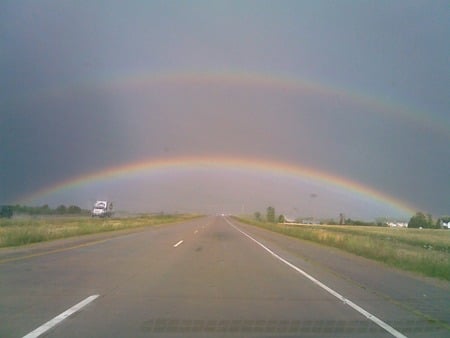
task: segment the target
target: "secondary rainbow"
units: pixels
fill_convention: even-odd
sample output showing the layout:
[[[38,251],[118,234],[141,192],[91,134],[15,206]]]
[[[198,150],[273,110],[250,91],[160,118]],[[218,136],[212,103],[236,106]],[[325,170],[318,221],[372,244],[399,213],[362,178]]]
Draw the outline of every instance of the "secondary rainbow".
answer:
[[[112,75],[100,78],[92,78],[69,87],[60,86],[52,89],[47,88],[40,95],[60,96],[71,93],[76,89],[89,90],[124,91],[128,90],[137,91],[157,85],[183,86],[196,85],[214,85],[247,86],[253,88],[263,88],[277,90],[307,92],[326,97],[338,97],[363,106],[372,108],[378,113],[396,117],[405,122],[410,121],[418,127],[428,130],[448,138],[450,137],[450,127],[448,121],[434,119],[427,113],[400,103],[391,101],[386,98],[373,96],[357,90],[334,85],[329,85],[309,79],[301,79],[277,74],[255,73],[237,70],[233,71],[202,71],[198,72],[192,71],[177,71],[158,72],[138,71]]]
[[[44,188],[22,198],[20,202],[32,202],[37,199],[65,190],[88,184],[94,182],[112,180],[110,179],[125,177],[135,174],[144,173],[156,173],[171,169],[178,170],[195,169],[228,170],[235,169],[284,176],[293,177],[335,187],[361,197],[373,200],[392,207],[406,214],[411,215],[415,213],[416,208],[389,195],[383,193],[373,188],[354,181],[325,172],[314,169],[288,163],[257,159],[246,159],[230,157],[177,157],[173,158],[168,158],[150,159],[107,168],[106,169],[67,179],[49,187]]]

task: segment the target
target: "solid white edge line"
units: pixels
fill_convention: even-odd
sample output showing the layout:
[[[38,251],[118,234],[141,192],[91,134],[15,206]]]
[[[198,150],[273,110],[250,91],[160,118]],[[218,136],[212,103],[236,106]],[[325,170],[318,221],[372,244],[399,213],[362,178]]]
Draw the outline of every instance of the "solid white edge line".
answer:
[[[174,243],[174,247],[176,247],[183,243],[183,240],[181,240],[175,244]]]
[[[355,310],[388,332],[392,335],[397,338],[407,338],[407,337],[374,315],[370,313],[351,301],[318,280],[304,271],[280,256],[261,243],[245,232],[233,224],[226,218],[227,223],[260,246],[276,258],[307,278],[317,285]]]
[[[100,296],[98,295],[92,295],[77,304],[73,306],[69,309],[50,320],[31,332],[24,336],[23,338],[36,338],[60,323],[71,315],[80,310],[94,300]]]

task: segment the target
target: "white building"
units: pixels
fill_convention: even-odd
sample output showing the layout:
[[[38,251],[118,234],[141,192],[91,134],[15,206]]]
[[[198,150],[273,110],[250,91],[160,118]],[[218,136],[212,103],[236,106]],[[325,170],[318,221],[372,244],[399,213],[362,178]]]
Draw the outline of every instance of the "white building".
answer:
[[[387,222],[387,225],[390,227],[397,227],[406,228],[408,227],[408,223],[404,222]]]

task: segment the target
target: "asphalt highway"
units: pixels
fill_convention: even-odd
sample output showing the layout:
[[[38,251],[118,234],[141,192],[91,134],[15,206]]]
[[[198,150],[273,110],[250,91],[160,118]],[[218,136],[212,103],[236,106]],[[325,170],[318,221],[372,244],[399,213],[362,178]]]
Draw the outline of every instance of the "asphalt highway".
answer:
[[[381,264],[333,249],[276,234],[241,223],[229,217],[215,216],[127,233],[105,234],[52,242],[19,249],[0,250],[0,337],[93,337],[450,337],[450,289],[448,283],[420,277],[386,267]]]

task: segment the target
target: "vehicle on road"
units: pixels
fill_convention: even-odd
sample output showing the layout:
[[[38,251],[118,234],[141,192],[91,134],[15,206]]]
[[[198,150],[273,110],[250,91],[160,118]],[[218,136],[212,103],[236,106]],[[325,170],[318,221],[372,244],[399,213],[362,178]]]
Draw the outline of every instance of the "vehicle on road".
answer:
[[[91,216],[94,217],[109,217],[113,216],[113,204],[111,201],[103,200],[99,200],[97,201],[96,201],[93,208],[91,212]]]

